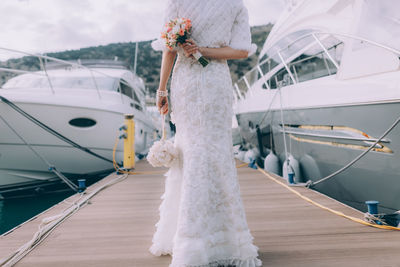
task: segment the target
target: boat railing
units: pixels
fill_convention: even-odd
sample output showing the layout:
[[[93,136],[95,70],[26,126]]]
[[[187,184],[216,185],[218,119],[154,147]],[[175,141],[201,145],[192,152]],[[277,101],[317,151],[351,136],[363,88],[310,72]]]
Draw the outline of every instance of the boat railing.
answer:
[[[94,74],[110,78],[116,78],[96,69],[96,67],[89,67],[84,64],[83,65],[79,59],[76,63],[71,61],[65,60],[60,59],[48,56],[39,54],[35,54],[10,48],[0,47],[0,50],[13,53],[21,54],[21,55],[33,57],[38,59],[40,68],[34,71],[30,70],[22,70],[20,69],[0,67],[0,72],[7,72],[15,74],[29,74],[37,76],[42,76],[47,78],[49,88],[52,94],[55,94],[56,92],[52,83],[52,80],[50,76],[47,71],[48,69],[48,61],[52,62],[56,65],[59,66],[75,68],[80,69],[78,68],[84,69],[88,71],[93,82],[93,85],[97,92],[99,99],[101,99],[101,91],[99,88],[98,83]],[[119,82],[127,86],[131,86],[127,82],[121,79]],[[121,96],[121,100],[123,103],[123,94],[119,84],[119,92]],[[50,67],[51,70],[53,67]]]
[[[73,63],[77,62],[79,65],[94,69],[95,68],[103,68],[124,69],[128,69],[129,65],[125,62],[114,60],[110,60],[88,59],[79,59],[77,60],[67,60],[67,62],[71,62]],[[69,64],[52,61],[53,62],[46,62],[46,69],[50,70],[51,69],[58,69],[62,68],[69,67]]]
[[[285,85],[294,84],[302,82],[296,70],[296,65],[316,57],[320,57],[326,69],[326,74],[329,75],[335,74],[339,67],[339,62],[333,57],[329,51],[334,48],[336,49],[339,45],[343,45],[343,41],[339,41],[345,38],[356,40],[378,47],[382,48],[395,54],[400,57],[400,51],[390,47],[362,37],[350,34],[327,32],[315,32],[317,31],[305,34],[297,38],[284,47],[277,50],[277,51],[260,62],[254,67],[234,83],[234,92],[236,100],[244,99],[247,94],[252,94],[252,86],[262,78],[263,88],[268,90],[275,89],[278,83]],[[312,42],[301,49],[290,55],[285,58],[283,54],[285,50],[289,50],[293,45],[307,38],[312,38]],[[317,53],[294,61],[292,61],[308,49],[317,44],[321,50]],[[338,42],[331,47],[327,47],[323,44],[323,40],[330,37],[337,38]],[[281,75],[275,75],[282,70],[284,70]],[[281,80],[278,80],[277,76],[281,76]]]

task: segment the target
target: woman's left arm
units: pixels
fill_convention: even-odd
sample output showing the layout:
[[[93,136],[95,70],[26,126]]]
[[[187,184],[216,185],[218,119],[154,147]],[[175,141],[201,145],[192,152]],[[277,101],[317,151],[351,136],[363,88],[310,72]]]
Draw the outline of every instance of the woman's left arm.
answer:
[[[225,47],[217,48],[199,47],[198,49],[201,54],[206,58],[213,59],[220,59],[225,60],[236,59],[240,59],[247,58],[248,56],[248,51],[244,50],[240,50],[234,49],[228,46]]]
[[[247,58],[248,56],[248,51],[244,50],[242,50],[234,49],[228,46],[219,48],[198,47],[196,43],[192,40],[190,39],[185,42],[187,43],[182,44],[182,48],[184,49],[185,55],[189,57],[197,51],[199,51],[205,58],[212,59],[226,60],[235,59],[240,59]]]

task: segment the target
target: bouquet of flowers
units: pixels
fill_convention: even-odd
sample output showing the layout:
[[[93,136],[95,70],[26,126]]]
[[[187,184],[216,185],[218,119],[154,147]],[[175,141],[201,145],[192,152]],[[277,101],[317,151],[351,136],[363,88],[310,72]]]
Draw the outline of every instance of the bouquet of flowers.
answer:
[[[179,44],[182,44],[186,42],[186,40],[190,38],[190,34],[192,26],[191,24],[191,20],[186,18],[177,18],[165,24],[165,31],[162,31],[161,38],[165,39],[166,45],[171,50]],[[203,67],[207,66],[209,63],[207,59],[202,56],[200,52],[197,52],[193,55]]]
[[[154,167],[160,167],[164,166],[167,167],[171,167],[174,161],[178,158],[179,154],[173,143],[169,140],[166,140],[165,127],[165,116],[163,116],[163,121],[162,125],[163,129],[163,132],[161,140],[155,142],[151,148],[150,149],[147,158],[148,162]]]

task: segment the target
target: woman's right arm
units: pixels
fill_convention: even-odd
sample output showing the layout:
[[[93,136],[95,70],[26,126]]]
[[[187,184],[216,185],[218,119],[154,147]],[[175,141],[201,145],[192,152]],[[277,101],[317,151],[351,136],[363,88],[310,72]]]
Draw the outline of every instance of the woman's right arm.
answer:
[[[165,91],[167,90],[166,86],[171,73],[172,69],[176,56],[177,52],[175,51],[165,50],[163,53],[161,66],[160,79],[158,90],[161,91]],[[157,106],[161,114],[164,115],[168,113],[168,98],[164,96],[165,97],[157,97]]]

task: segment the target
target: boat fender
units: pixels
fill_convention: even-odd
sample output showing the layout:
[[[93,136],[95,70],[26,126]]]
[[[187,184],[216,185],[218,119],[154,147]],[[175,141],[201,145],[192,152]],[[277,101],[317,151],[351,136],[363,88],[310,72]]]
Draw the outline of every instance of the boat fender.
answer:
[[[246,151],[242,150],[240,150],[237,154],[237,159],[241,161],[244,161],[244,159]]]
[[[293,171],[294,175],[294,181],[295,183],[299,183],[302,182],[302,178],[300,172],[300,165],[297,159],[295,159],[290,153],[288,159],[289,160],[285,160],[282,167],[282,173],[284,178],[287,179],[289,178],[288,172]]]
[[[271,151],[267,156],[264,161],[264,169],[265,171],[279,175],[280,175],[280,167],[279,158]]]
[[[249,163],[250,163],[254,160],[256,160],[259,154],[258,153],[258,149],[254,148],[249,150],[245,153],[244,160],[244,162]]]

